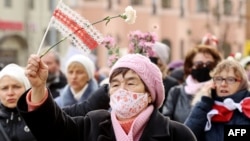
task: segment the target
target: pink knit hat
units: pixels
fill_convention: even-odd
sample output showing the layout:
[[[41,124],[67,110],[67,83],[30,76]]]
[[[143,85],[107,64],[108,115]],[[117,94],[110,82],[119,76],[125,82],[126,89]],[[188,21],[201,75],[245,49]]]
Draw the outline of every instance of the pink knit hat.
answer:
[[[163,84],[162,75],[162,74],[158,67],[149,60],[149,58],[139,54],[128,54],[118,59],[118,60],[113,66],[111,69],[110,73],[110,77],[111,75],[115,69],[120,68],[128,68],[134,71],[139,75],[142,80],[146,85],[150,92],[152,99],[152,101],[157,108],[161,107],[161,106],[163,103],[165,96],[165,92]]]

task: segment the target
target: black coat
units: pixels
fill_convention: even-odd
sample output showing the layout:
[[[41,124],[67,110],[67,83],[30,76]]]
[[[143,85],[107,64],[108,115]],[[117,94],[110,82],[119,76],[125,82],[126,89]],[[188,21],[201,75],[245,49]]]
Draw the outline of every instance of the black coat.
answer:
[[[53,82],[48,85],[48,87],[50,90],[52,94],[53,98],[55,98],[59,96],[60,94],[60,90],[61,90],[67,85],[67,81],[66,77],[63,72],[60,71],[60,75],[55,79],[59,79],[55,82]]]
[[[49,96],[43,104],[36,110],[31,112],[27,112],[26,92],[18,101],[18,109],[33,133],[39,141],[55,140],[64,141],[115,141],[115,136],[112,125],[110,114],[107,110],[97,110],[89,112],[85,117],[80,116],[72,118],[68,116],[56,105],[51,96]],[[184,125],[174,121],[169,120],[169,118],[163,116],[159,111],[155,109],[151,116],[149,121],[146,126],[143,132],[140,140],[143,141],[192,141],[196,141],[193,133]]]
[[[170,117],[170,119],[183,123],[184,123],[186,119],[191,111],[192,107],[191,102],[193,98],[193,95],[187,94],[184,89],[184,84],[180,84],[180,85],[172,87],[169,92],[169,93],[168,97],[163,105],[163,112],[162,110],[163,115]]]
[[[173,87],[177,85],[179,85],[178,81],[174,78],[170,76],[166,76],[163,80],[163,83],[165,91],[165,98],[163,103],[165,103],[166,100],[168,96],[169,90]],[[162,112],[163,106],[162,104],[162,107],[159,108],[159,111]]]
[[[6,107],[1,104],[0,105],[0,123],[4,131],[1,131],[1,139],[4,134],[5,131],[5,133],[11,141],[35,141],[35,137],[33,136],[28,127],[24,121],[21,117],[16,108],[12,109]]]

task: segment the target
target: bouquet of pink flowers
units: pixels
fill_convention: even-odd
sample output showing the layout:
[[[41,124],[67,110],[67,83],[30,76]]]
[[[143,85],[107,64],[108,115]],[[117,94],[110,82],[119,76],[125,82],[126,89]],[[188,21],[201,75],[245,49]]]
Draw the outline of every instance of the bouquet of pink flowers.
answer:
[[[152,48],[157,39],[157,35],[154,33],[146,32],[144,33],[138,30],[134,31],[129,33],[129,53],[138,53],[147,56],[147,57],[154,56],[154,50],[153,52]]]
[[[108,49],[108,66],[111,67],[120,57],[119,47],[117,46],[114,38],[110,36],[106,36],[102,42],[101,41],[101,45],[102,45],[106,48]]]

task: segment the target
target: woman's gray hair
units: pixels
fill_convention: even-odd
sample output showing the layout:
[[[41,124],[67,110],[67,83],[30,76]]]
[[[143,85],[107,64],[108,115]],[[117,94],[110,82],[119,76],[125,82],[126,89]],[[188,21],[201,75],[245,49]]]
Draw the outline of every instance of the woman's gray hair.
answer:
[[[235,60],[230,60],[226,59],[222,61],[214,68],[214,69],[210,74],[211,77],[213,77],[223,71],[225,71],[229,72],[232,69],[235,74],[235,76],[239,79],[241,79],[241,81],[238,91],[245,89],[249,89],[248,77],[246,72],[244,68],[239,62]]]

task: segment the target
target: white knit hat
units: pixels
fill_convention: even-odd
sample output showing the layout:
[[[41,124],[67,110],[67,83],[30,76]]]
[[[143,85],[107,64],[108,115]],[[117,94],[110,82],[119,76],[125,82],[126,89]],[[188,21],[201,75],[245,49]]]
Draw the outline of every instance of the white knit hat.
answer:
[[[66,64],[66,70],[67,70],[70,64],[74,62],[77,62],[83,65],[86,70],[90,80],[91,79],[94,77],[95,69],[95,65],[93,61],[88,57],[84,55],[80,54],[76,54],[76,55],[71,56],[71,59],[70,57]]]
[[[25,73],[24,68],[20,67],[19,65],[15,64],[11,63],[13,64],[10,64],[4,67],[0,72],[0,78],[1,80],[4,76],[8,75],[7,76],[13,77],[11,78],[15,79],[24,85],[26,90],[30,88],[30,84],[28,79],[25,75]]]
[[[152,48],[156,55],[156,57],[159,57],[164,64],[167,64],[169,60],[170,50],[169,46],[166,45],[166,44],[159,42],[155,42],[154,46],[152,47],[154,48]]]

